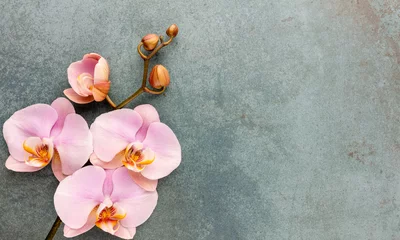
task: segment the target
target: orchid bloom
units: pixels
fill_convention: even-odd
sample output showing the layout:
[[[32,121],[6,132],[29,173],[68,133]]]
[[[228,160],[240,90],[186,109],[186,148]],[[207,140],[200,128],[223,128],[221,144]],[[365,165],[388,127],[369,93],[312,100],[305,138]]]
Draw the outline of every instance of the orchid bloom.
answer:
[[[110,88],[109,75],[109,67],[107,61],[103,57],[98,54],[94,53],[84,55],[83,60],[72,63],[67,70],[68,74],[68,81],[72,88],[64,90],[64,94],[72,101],[76,103],[83,104],[89,103],[93,101],[97,101],[98,102],[103,101],[106,97]]]
[[[129,109],[122,109],[103,114],[96,118],[90,129],[93,135],[93,140],[94,152],[90,158],[92,164],[108,169],[112,169],[124,166],[128,169],[131,176],[135,182],[143,188],[149,191],[155,191],[157,184],[157,180],[166,176],[179,166],[181,159],[181,148],[178,140],[172,130],[166,125],[160,122],[158,113],[152,105],[140,105],[133,110]]]
[[[85,120],[80,115],[76,114],[72,105],[66,98],[57,98],[51,105],[43,104],[38,104],[32,105],[16,112],[3,124],[3,135],[8,146],[10,154],[5,164],[8,169],[18,172],[32,172],[40,170],[51,162],[54,175],[60,181],[64,178],[82,167],[87,161],[93,150],[92,139],[92,135]]]
[[[124,239],[132,239],[136,231],[136,227],[145,222],[150,216],[156,207],[158,196],[157,191],[147,191],[136,184],[130,176],[126,168],[118,168],[114,170],[105,170],[97,166],[87,166],[77,171],[72,175],[63,180],[59,185],[54,196],[54,201],[56,212],[65,225],[64,232],[64,237],[73,237],[81,234],[96,226],[106,232]]]

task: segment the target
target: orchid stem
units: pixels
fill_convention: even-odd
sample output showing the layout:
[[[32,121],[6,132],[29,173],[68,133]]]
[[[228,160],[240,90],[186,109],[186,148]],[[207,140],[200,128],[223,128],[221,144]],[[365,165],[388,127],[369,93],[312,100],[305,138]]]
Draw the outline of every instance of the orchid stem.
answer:
[[[124,107],[125,106],[134,99],[144,92],[157,95],[161,94],[165,91],[166,87],[164,87],[159,91],[155,91],[150,89],[146,87],[149,64],[149,61],[159,50],[168,45],[171,43],[174,37],[170,37],[168,41],[165,42],[163,38],[161,36],[160,38],[160,43],[150,54],[146,56],[141,50],[141,48],[143,44],[142,42],[138,45],[137,49],[138,53],[144,61],[143,75],[141,87],[138,89],[130,96],[122,102],[119,104],[117,106],[107,94],[106,99],[110,106],[115,109],[119,109]]]
[[[116,106],[116,105],[109,96],[108,94],[106,97],[107,102],[111,105],[111,108],[112,106],[115,110]]]
[[[131,101],[141,94],[142,92],[143,94],[143,90],[144,89],[140,88],[138,90],[125,100],[114,108],[116,109],[120,109],[126,105]]]
[[[162,87],[159,91],[155,91],[150,89],[146,87],[144,89],[145,92],[156,95],[160,95],[160,94],[164,93],[164,92],[166,89],[166,87]]]
[[[57,216],[57,217],[51,229],[45,239],[46,240],[52,240],[56,234],[59,227],[61,223],[61,219]]]

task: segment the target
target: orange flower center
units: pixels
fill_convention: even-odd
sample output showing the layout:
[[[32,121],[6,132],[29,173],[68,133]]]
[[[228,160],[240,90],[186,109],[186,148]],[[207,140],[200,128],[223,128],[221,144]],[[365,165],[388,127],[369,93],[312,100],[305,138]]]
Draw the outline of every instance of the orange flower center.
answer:
[[[153,151],[149,148],[144,148],[143,144],[139,142],[136,142],[129,144],[126,148],[124,156],[122,162],[128,169],[133,171],[138,172],[142,171],[146,166],[152,164],[155,159],[155,155]]]
[[[25,163],[31,166],[38,167],[43,167],[47,165],[51,160],[54,154],[53,144],[51,140],[52,139],[43,139],[43,140],[37,137],[31,137],[27,139],[26,139],[23,144],[23,148],[26,152],[25,157]]]
[[[110,233],[113,234],[118,230],[119,226],[119,221],[125,218],[126,214],[125,210],[120,207],[113,205],[110,207],[105,207],[99,212],[97,209],[96,222],[96,226],[102,229],[102,230]]]

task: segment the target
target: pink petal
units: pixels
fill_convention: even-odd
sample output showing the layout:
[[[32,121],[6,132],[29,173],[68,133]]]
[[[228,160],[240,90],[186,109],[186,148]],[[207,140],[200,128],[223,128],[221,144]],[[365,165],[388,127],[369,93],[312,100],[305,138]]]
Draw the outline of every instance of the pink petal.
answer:
[[[78,61],[71,64],[70,65],[67,71],[68,73],[68,80],[70,84],[73,89],[77,94],[81,94],[81,93],[78,82],[77,81],[78,76],[83,73],[87,73],[93,76],[95,67],[98,61],[95,59],[88,57],[84,58],[80,61]]]
[[[94,101],[94,99],[92,95],[88,96],[89,97],[84,97],[79,95],[71,88],[64,90],[64,95],[65,95],[72,101],[79,104],[86,104]]]
[[[93,135],[93,140],[94,152],[101,160],[105,162],[109,162],[113,159],[116,154],[125,149],[127,145],[135,140],[136,133],[142,124],[142,119],[138,113],[130,109],[122,109],[118,110],[115,110],[111,112],[103,114],[96,118],[90,129]]]
[[[92,211],[89,215],[87,221],[84,226],[78,229],[73,229],[66,225],[64,227],[64,236],[68,238],[74,237],[84,233],[88,231],[94,227],[95,226],[96,218],[96,211]]]
[[[135,111],[139,113],[143,120],[143,122],[142,126],[139,130],[136,135],[136,140],[141,141],[145,139],[148,128],[151,123],[156,122],[160,122],[159,116],[158,113],[155,108],[151,105],[147,104],[143,104],[136,107],[134,110]]]
[[[83,57],[83,59],[87,58],[91,58],[97,61],[99,61],[101,57],[101,55],[96,53],[87,53],[89,54],[85,54]]]
[[[51,131],[50,135],[54,137],[59,135],[64,125],[65,118],[68,114],[75,113],[75,110],[71,103],[66,98],[60,97],[53,101],[51,105],[51,107],[55,109],[58,115],[58,118],[56,122]]]
[[[123,226],[122,227],[121,223],[117,232],[116,231],[114,235],[123,239],[133,239],[134,236],[136,232],[136,228],[127,228]]]
[[[122,158],[124,158],[125,151],[121,151],[109,162],[105,162],[99,159],[95,153],[93,153],[90,157],[90,163],[91,161],[92,165],[99,166],[105,169],[115,169],[120,167],[123,165],[121,159]]]
[[[7,169],[17,172],[34,172],[39,170],[43,168],[44,167],[35,167],[27,165],[26,163],[22,161],[22,162],[15,159],[11,156],[10,155],[6,161],[5,165]]]
[[[159,179],[169,175],[172,171],[178,167],[181,161],[181,148],[178,140],[172,130],[166,125],[162,123],[152,123],[149,127],[147,133],[146,138],[143,142],[144,146],[151,148],[155,153],[155,159],[153,163],[149,165],[141,172],[143,176],[149,179]]]
[[[93,79],[92,75],[91,75],[88,73],[83,73],[78,76],[77,81],[79,89],[78,95],[85,97],[91,95],[91,91],[90,89],[93,85],[94,80]]]
[[[147,191],[155,191],[158,183],[158,180],[151,180],[146,178],[140,173],[132,171],[129,171],[130,176],[131,176],[134,181],[134,182]]]
[[[105,170],[106,172],[106,178],[103,185],[103,195],[106,197],[103,203],[107,203],[107,202],[111,204],[112,206],[112,203],[110,197],[111,194],[113,190],[113,187],[112,176],[114,172],[114,170]]]
[[[76,229],[82,228],[86,223],[93,208],[103,202],[104,198],[103,193],[103,184],[106,177],[106,173],[102,168],[94,166],[87,166],[77,171],[72,175],[61,181],[54,195],[54,202],[56,211],[58,215],[65,224],[71,228]]]
[[[53,173],[59,182],[60,181],[61,181],[67,177],[68,175],[63,174],[62,172],[62,168],[60,159],[58,153],[53,157],[52,161],[51,166]]]
[[[146,191],[136,184],[130,176],[129,171],[125,168],[119,168],[114,171],[113,176],[113,191],[111,195],[112,202],[118,202],[119,206],[126,210],[127,213],[125,218],[120,221],[121,224],[126,227],[132,228],[140,225],[148,219],[154,210],[157,203],[158,195],[156,191],[151,191],[153,192]]]
[[[8,146],[9,151],[12,156],[16,159],[22,161],[24,156],[23,143],[27,138],[33,136],[42,138],[50,136],[50,132],[55,123],[57,119],[57,112],[53,108],[48,105],[44,104],[37,104],[30,106],[16,112],[4,123],[3,128],[3,135]]]
[[[55,146],[59,154],[61,162],[62,170],[62,174],[69,175],[82,167],[88,160],[90,156],[93,151],[92,139],[92,135],[85,120],[80,115],[76,114],[69,114],[65,119],[64,126],[59,136],[54,140]]]
[[[109,81],[109,74],[110,72],[108,64],[105,58],[101,57],[95,67],[94,74],[94,83],[97,84],[97,83]]]
[[[99,102],[103,101],[106,97],[108,93],[110,88],[110,84],[112,84],[108,81],[104,82],[100,82],[95,84],[92,90],[92,94],[94,98],[95,101]]]

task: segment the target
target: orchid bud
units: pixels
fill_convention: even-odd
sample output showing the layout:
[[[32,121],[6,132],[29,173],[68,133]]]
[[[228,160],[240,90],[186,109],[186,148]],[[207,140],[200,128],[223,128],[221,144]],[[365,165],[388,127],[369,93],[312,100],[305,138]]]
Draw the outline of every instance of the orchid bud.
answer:
[[[142,40],[143,46],[145,50],[150,51],[154,49],[157,45],[159,41],[159,36],[155,34],[148,34],[142,38]]]
[[[157,66],[154,66],[150,74],[149,80],[150,84],[153,88],[159,89],[163,87],[167,87],[170,83],[170,79],[168,71],[164,66],[160,65],[155,65]]]
[[[176,37],[178,34],[178,30],[179,32],[178,26],[175,24],[173,24],[167,29],[166,34],[170,37]]]

